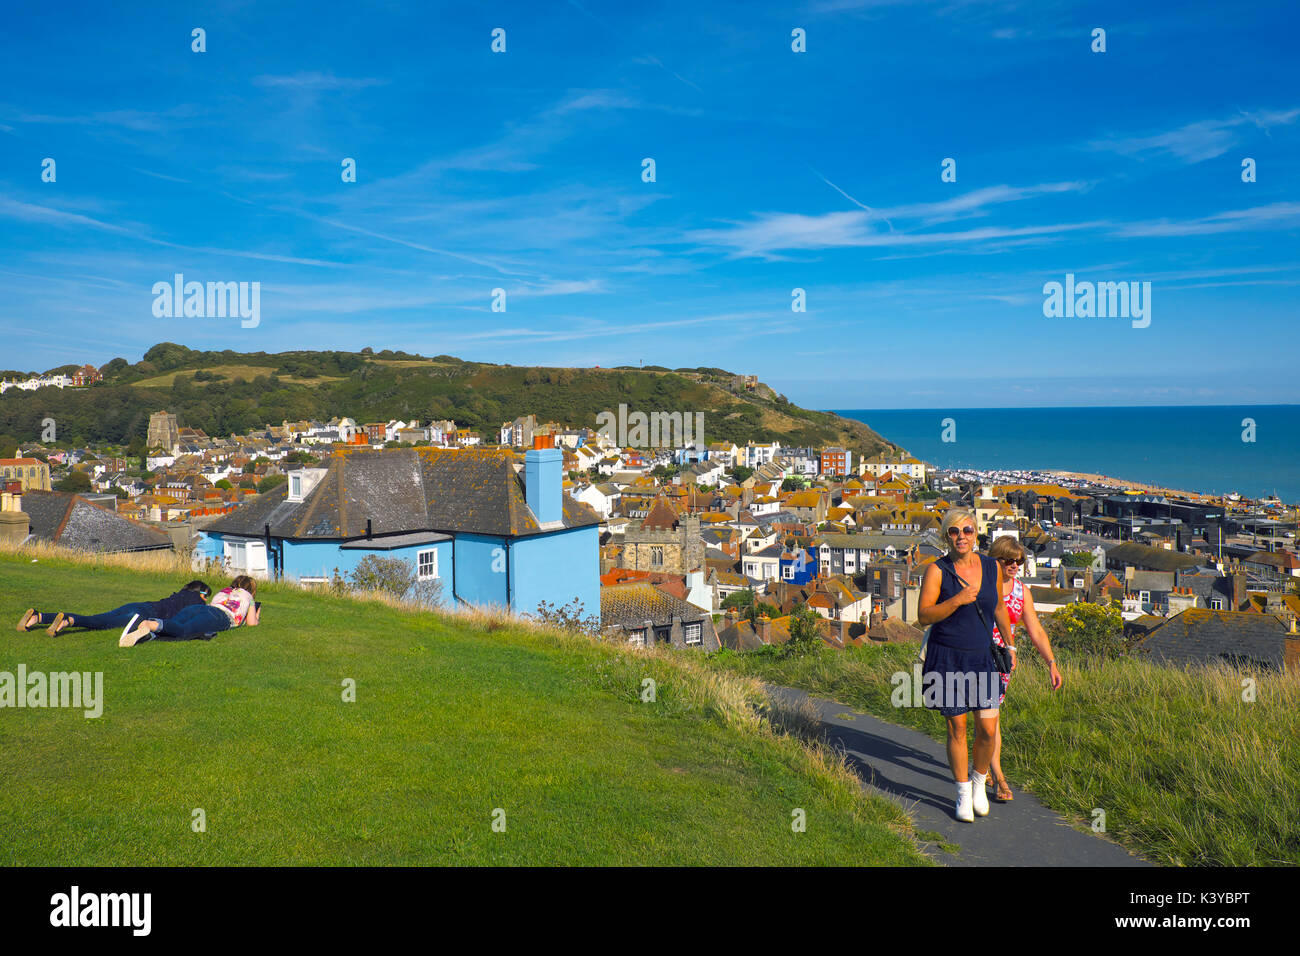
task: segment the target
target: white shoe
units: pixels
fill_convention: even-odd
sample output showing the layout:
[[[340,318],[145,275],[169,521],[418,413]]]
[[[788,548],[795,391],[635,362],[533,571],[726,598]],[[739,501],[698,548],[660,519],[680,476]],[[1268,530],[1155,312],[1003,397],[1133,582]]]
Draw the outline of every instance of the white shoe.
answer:
[[[989,812],[989,805],[986,788],[987,775],[983,775],[983,780],[978,772],[972,772],[972,779],[971,783],[974,814],[978,816],[987,816]]]
[[[140,635],[134,633],[135,626],[140,617],[138,614],[132,617],[130,621],[123,630],[119,639],[119,647],[133,647],[138,641]]]
[[[972,784],[968,782],[957,782],[957,791],[956,814],[957,820],[974,823],[974,815],[972,803]]]

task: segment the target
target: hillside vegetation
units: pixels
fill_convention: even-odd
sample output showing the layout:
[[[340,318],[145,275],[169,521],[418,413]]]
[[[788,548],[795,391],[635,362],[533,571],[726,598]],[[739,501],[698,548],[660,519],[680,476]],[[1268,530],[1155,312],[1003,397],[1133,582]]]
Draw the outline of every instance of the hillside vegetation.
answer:
[[[37,440],[47,416],[57,420],[59,445],[92,441],[126,445],[146,435],[149,414],[164,408],[177,413],[181,424],[221,436],[284,421],[349,416],[360,422],[391,419],[453,420],[494,442],[501,423],[532,412],[542,422],[553,420],[572,427],[598,427],[598,415],[626,404],[631,412],[703,413],[705,441],[776,441],[801,446],[843,445],[861,456],[899,450],[863,424],[828,413],[799,408],[766,386],[737,387],[734,374],[718,368],[642,369],[529,368],[463,361],[448,355],[430,359],[399,352],[297,352],[277,353],[197,352],[171,342],[149,348],[141,362],[131,364],[120,358],[103,365],[104,383],[91,388],[6,393],[0,404],[0,443]]]
[[[1300,684],[1294,676],[1270,672],[1247,674],[1221,665],[1178,670],[1127,657],[1106,661],[1087,661],[1057,649],[1064,682],[1061,690],[1051,692],[1038,654],[1030,648],[1012,680],[1002,712],[1003,769],[1014,790],[1029,789],[1045,804],[1085,828],[1103,822],[1107,836],[1159,863],[1177,865],[1271,866],[1300,864],[1300,783],[1294,771],[1300,764]],[[946,740],[944,720],[933,710],[893,706],[894,674],[912,672],[915,645],[884,645],[837,651],[821,647],[806,657],[783,660],[761,653],[720,652],[709,660],[722,671],[804,689]]]
[[[0,555],[1,672],[103,672],[102,717],[86,718],[80,709],[0,709],[0,865],[464,864],[555,865],[791,864],[795,865],[924,864],[905,814],[882,797],[865,795],[850,772],[830,754],[774,732],[758,683],[713,674],[694,657],[611,646],[487,614],[465,617],[412,612],[388,604],[271,584],[259,589],[264,624],[201,641],[118,648],[113,632],[15,634],[11,626],[29,604],[87,612],[166,594],[192,574],[153,571],[126,570],[107,560],[53,558],[48,551]],[[345,681],[355,681],[355,702],[344,701]],[[806,829],[792,829],[795,810],[803,811]],[[654,701],[645,700],[645,679],[655,680]]]

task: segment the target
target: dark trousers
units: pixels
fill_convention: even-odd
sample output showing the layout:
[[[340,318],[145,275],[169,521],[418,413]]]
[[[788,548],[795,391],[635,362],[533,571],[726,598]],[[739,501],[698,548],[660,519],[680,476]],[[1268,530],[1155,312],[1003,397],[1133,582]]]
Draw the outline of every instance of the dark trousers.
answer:
[[[152,640],[188,640],[204,638],[210,634],[231,628],[231,618],[219,608],[204,604],[185,607],[171,618],[161,621],[161,627],[153,633]]]
[[[130,621],[133,616],[144,617],[154,612],[155,602],[138,602],[124,605],[111,611],[93,615],[72,614],[74,621],[73,627],[92,630],[109,629],[123,629]],[[55,613],[40,613],[39,618],[39,626],[46,627],[50,626],[56,617]]]

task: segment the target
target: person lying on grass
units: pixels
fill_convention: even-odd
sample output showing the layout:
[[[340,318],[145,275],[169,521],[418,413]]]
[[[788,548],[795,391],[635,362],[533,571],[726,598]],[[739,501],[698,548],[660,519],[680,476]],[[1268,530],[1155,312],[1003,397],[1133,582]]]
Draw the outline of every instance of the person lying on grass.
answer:
[[[119,641],[120,647],[130,647],[147,640],[180,640],[209,639],[218,632],[241,626],[256,626],[259,622],[260,605],[254,600],[256,582],[250,576],[242,575],[233,579],[230,585],[215,595],[210,605],[185,607],[169,618],[152,617],[128,624]]]
[[[34,627],[46,627],[50,636],[57,636],[72,627],[89,630],[121,629],[135,618],[146,617],[167,619],[189,606],[203,606],[211,593],[211,588],[204,581],[194,580],[175,593],[158,601],[129,603],[103,613],[87,615],[64,612],[40,612],[33,608],[28,609],[17,624],[17,631],[25,632]]]

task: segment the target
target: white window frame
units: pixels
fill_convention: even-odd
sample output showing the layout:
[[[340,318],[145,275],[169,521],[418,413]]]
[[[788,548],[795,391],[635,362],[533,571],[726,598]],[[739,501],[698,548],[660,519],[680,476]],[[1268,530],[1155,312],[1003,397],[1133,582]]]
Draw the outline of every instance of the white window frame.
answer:
[[[644,647],[646,639],[646,628],[639,628],[630,632],[628,642],[631,645]]]
[[[416,563],[417,571],[417,580],[421,581],[438,579],[438,557],[437,548],[418,550]],[[426,573],[421,570],[421,566],[425,563],[425,557],[430,557],[431,572]]]
[[[684,643],[689,646],[702,644],[702,623],[689,623],[684,625]]]
[[[302,478],[301,474],[291,474],[289,477],[289,500],[294,501],[302,501]]]
[[[1224,610],[1224,599],[1220,597],[1213,597],[1211,600],[1211,610]]]
[[[1139,602],[1143,604],[1147,604],[1151,602],[1151,595],[1150,591],[1139,591]]]

